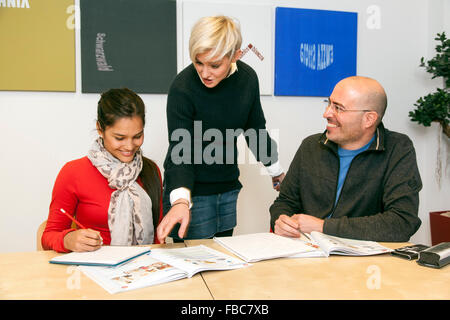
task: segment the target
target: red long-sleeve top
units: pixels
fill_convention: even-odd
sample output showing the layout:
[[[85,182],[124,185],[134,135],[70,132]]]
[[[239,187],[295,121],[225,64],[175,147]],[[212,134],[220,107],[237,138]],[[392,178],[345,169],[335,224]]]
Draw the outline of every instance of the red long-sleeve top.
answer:
[[[76,230],[71,227],[72,221],[66,216],[60,212],[61,207],[68,213],[76,216],[76,218],[84,227],[99,231],[103,239],[104,245],[109,245],[111,241],[111,237],[108,222],[108,211],[111,195],[116,190],[109,187],[107,180],[90,161],[87,157],[71,161],[64,165],[57,177],[54,185],[47,223],[42,236],[41,242],[44,249],[48,250],[52,249],[58,252],[70,252],[64,246],[63,238],[69,232]],[[162,200],[160,200],[160,221],[162,217]],[[158,243],[155,230],[154,243]],[[159,179],[161,183],[161,175],[158,168]],[[140,178],[136,181],[142,186]]]

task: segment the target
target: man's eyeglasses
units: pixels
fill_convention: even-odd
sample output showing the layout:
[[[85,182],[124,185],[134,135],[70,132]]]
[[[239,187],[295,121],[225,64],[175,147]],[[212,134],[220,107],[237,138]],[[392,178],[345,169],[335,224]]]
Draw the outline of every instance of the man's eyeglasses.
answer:
[[[355,109],[357,110],[351,109],[347,109],[342,105],[337,104],[333,102],[328,98],[329,99],[325,99],[324,102],[326,105],[326,110],[328,110],[328,108],[331,108],[331,111],[336,114],[339,114],[345,112],[370,112],[375,110],[361,109]]]

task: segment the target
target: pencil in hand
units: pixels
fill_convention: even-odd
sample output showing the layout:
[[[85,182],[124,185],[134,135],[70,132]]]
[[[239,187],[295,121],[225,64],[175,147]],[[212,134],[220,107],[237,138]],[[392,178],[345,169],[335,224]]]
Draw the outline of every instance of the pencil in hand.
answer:
[[[60,208],[60,211],[64,214],[70,219],[79,227],[82,229],[88,229],[84,226],[72,216],[66,212],[63,208]],[[101,244],[99,245],[103,245],[103,238],[101,236],[100,232],[98,232],[99,240],[100,238]]]

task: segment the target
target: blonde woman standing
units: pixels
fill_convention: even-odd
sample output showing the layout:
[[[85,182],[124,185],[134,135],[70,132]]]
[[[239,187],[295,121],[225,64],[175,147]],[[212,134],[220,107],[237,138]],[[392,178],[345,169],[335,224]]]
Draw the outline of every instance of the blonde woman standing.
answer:
[[[169,234],[176,242],[186,239],[202,239],[217,236],[231,236],[236,225],[236,208],[238,195],[242,186],[239,180],[239,171],[237,163],[237,138],[239,133],[243,133],[250,148],[258,161],[262,162],[272,177],[273,186],[277,191],[285,175],[278,161],[277,145],[267,133],[264,114],[260,102],[259,85],[257,75],[252,68],[240,60],[242,36],[237,22],[225,16],[203,17],[192,28],[189,44],[190,56],[192,63],[178,74],[170,87],[167,104],[167,115],[169,146],[165,161],[163,204],[164,217],[157,229],[157,237],[162,243]]]

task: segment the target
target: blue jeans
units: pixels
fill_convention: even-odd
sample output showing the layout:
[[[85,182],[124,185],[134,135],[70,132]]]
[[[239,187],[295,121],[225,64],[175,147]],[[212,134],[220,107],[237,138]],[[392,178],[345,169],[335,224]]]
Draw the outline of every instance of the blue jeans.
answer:
[[[225,193],[203,196],[196,196],[192,197],[193,205],[191,209],[191,219],[187,233],[183,240],[194,239],[206,239],[211,238],[217,233],[233,229],[236,225],[237,200],[240,189],[236,189]],[[178,234],[179,224],[177,224],[169,235],[175,240],[179,240]],[[163,199],[164,213],[169,212],[170,206],[168,199]]]

